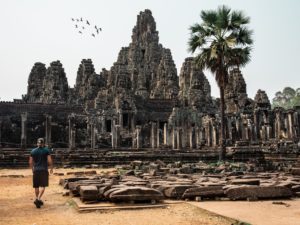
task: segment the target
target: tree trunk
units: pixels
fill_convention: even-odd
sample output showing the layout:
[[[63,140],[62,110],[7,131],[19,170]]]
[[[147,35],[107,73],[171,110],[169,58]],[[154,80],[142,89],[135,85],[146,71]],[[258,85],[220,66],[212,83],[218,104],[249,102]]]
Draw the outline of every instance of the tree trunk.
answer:
[[[221,146],[219,154],[219,161],[223,161],[224,160],[226,155],[226,151],[225,140],[226,140],[225,133],[225,108],[224,91],[224,86],[222,85],[219,86],[220,90],[220,104],[221,122],[221,133],[220,138]]]

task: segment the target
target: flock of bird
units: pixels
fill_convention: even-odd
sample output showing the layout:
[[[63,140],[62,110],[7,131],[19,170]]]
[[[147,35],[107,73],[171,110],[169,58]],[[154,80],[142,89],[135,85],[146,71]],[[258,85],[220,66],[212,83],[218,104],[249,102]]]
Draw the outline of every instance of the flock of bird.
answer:
[[[81,17],[80,19],[75,18],[77,19],[71,18],[71,19],[75,24],[75,29],[79,31],[77,32],[80,34],[86,33],[90,33],[92,35],[90,36],[96,37],[102,30],[102,28],[101,27],[97,27],[97,25],[91,25],[89,21]]]

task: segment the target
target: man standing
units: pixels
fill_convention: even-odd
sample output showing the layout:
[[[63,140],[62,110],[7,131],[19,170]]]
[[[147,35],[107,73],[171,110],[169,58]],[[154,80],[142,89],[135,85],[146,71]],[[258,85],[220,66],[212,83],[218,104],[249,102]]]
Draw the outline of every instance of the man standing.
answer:
[[[37,145],[38,147],[32,150],[31,153],[29,160],[29,165],[33,172],[33,188],[35,188],[35,191],[36,199],[34,203],[38,209],[39,208],[43,205],[43,201],[41,199],[46,187],[48,186],[49,180],[48,165],[49,165],[51,175],[53,172],[53,164],[49,149],[44,145],[44,139],[40,137],[37,141]]]

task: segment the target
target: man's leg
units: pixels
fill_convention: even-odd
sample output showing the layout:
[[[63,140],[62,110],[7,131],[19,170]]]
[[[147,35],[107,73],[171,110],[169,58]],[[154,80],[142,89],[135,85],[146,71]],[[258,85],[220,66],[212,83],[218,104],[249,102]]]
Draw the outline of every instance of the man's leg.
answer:
[[[41,198],[45,190],[45,187],[41,187],[38,197],[38,200],[41,200]]]
[[[37,200],[39,196],[39,188],[35,188],[35,192],[36,198]]]

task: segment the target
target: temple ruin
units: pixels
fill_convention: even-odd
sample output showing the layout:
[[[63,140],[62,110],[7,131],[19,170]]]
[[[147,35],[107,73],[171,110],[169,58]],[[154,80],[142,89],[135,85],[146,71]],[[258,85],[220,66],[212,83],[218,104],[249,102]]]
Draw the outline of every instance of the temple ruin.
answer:
[[[10,148],[22,150],[34,147],[37,137],[45,137],[47,144],[67,155],[75,154],[84,155],[83,151],[107,149],[129,149],[136,152],[157,152],[157,156],[163,156],[164,152],[181,152],[183,156],[178,158],[184,160],[184,153],[191,152],[191,160],[196,152],[199,157],[208,153],[217,153],[220,142],[220,125],[219,100],[212,97],[210,85],[204,73],[196,67],[191,57],[185,59],[178,75],[176,67],[172,57],[171,50],[164,47],[160,43],[155,21],[150,10],[146,10],[137,15],[137,22],[132,31],[132,42],[126,47],[122,47],[116,61],[109,70],[103,69],[98,74],[91,59],[83,59],[78,68],[76,83],[73,88],[69,87],[67,77],[61,61],[53,61],[48,68],[41,62],[35,63],[29,75],[27,92],[21,99],[10,102],[0,102],[0,148],[2,152]],[[229,83],[225,90],[226,114],[226,136],[227,156],[231,157],[239,151],[247,161],[253,156],[259,157],[266,152],[280,154],[292,154],[291,158],[296,159],[299,153],[300,121],[300,107],[287,110],[280,108],[272,109],[267,94],[259,89],[254,99],[248,98],[245,81],[240,70],[236,68],[230,71],[229,78]]]

